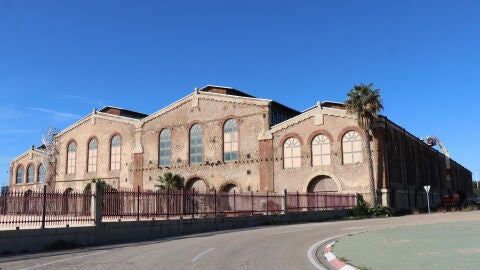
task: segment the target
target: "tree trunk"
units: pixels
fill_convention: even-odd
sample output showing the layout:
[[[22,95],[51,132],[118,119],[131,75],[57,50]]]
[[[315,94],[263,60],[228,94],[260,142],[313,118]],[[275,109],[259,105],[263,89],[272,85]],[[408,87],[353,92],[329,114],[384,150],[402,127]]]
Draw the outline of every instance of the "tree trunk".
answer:
[[[365,133],[366,134],[365,139],[365,143],[367,154],[368,162],[369,180],[371,197],[371,201],[369,202],[372,206],[376,206],[377,202],[377,198],[375,182],[374,175],[373,160],[373,156],[371,150],[371,144],[372,136],[369,130],[366,130]]]

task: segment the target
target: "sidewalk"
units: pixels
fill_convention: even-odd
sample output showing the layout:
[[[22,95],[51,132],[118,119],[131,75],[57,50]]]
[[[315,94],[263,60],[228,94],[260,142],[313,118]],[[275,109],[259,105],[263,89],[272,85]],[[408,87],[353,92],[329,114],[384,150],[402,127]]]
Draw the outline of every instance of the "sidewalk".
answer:
[[[480,265],[480,221],[469,221],[465,222],[457,222],[423,225],[399,227],[356,234],[338,239],[333,248],[333,252],[337,257],[358,268],[371,270],[382,269],[420,269],[424,270],[437,269],[478,269]]]

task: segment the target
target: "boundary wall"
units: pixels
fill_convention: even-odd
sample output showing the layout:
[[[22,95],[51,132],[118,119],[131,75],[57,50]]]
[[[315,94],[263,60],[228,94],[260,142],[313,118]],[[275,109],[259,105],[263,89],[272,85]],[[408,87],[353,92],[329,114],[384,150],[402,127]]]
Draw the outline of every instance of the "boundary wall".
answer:
[[[237,229],[269,225],[275,225],[292,223],[315,222],[341,218],[349,216],[351,210],[327,210],[323,211],[288,212],[281,215],[262,215],[243,217],[213,218],[139,221],[117,222],[103,222],[95,226],[16,230],[12,231],[0,231],[0,254],[4,255],[25,252],[35,252],[42,251],[66,242],[76,247],[102,245],[146,241],[184,235],[233,229]]]

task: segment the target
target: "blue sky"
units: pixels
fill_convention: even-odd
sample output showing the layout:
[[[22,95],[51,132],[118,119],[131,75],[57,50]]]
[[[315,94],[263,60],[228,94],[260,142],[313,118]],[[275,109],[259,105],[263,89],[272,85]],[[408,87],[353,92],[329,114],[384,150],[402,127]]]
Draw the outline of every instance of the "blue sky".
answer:
[[[347,92],[357,83],[372,83],[381,90],[385,110],[381,113],[419,137],[437,135],[450,152],[452,157],[473,172],[480,167],[479,146],[472,139],[479,133],[477,105],[479,99],[480,52],[480,5],[478,1],[368,1],[341,0],[305,1],[94,1],[0,0],[0,185],[8,183],[9,161],[29,149],[33,145],[40,145],[42,131],[51,126],[63,129],[97,108],[110,105],[147,113],[152,113],[191,93],[195,87],[202,87],[208,84],[230,86],[258,97],[272,99],[302,111],[318,101],[345,101]]]

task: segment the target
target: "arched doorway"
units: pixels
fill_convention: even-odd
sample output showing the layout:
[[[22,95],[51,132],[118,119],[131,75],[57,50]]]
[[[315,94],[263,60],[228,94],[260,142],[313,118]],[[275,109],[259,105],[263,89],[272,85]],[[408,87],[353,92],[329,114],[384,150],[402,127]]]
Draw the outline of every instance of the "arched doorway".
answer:
[[[307,192],[338,192],[338,188],[336,183],[335,182],[331,177],[325,175],[321,175],[313,178],[309,183],[307,188]]]
[[[308,210],[316,210],[323,209],[327,208],[333,204],[334,206],[334,200],[332,203],[332,197],[327,194],[330,193],[338,192],[338,187],[335,181],[329,176],[324,175],[320,175],[313,178],[309,183],[307,187],[308,199]]]
[[[203,194],[207,192],[207,186],[205,182],[205,181],[200,178],[193,178],[187,183],[186,188],[189,190],[194,190],[199,193]]]
[[[229,183],[222,187],[221,192],[223,192],[234,193],[232,192],[238,193],[239,191],[238,187],[234,184],[233,183]]]
[[[232,183],[226,183],[221,189],[217,199],[218,209],[221,211],[235,211],[236,209],[236,193],[239,193],[239,190],[236,184]]]
[[[75,199],[70,196],[73,192],[73,189],[71,188],[67,188],[63,193],[63,204],[62,211],[63,209],[63,214],[67,214],[71,212],[72,212],[71,206],[74,206],[74,201],[70,202],[70,200],[74,200]]]

